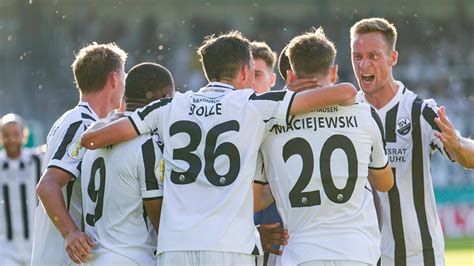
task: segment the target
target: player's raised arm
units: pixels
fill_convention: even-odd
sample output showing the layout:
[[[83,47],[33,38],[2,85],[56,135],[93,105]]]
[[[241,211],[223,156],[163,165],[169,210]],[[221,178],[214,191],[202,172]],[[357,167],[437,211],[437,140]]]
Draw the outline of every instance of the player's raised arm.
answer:
[[[102,127],[96,128],[91,128],[82,134],[81,141],[81,145],[86,148],[94,150],[101,147],[108,145],[114,144],[128,140],[133,138],[137,136],[137,132],[129,118],[122,118],[107,124]]]
[[[325,87],[316,88],[303,91],[297,93],[294,98],[290,110],[290,115],[295,115],[309,112],[314,110],[318,108],[326,107],[334,105],[346,105],[349,103],[355,103],[355,96],[357,92],[356,88],[350,83],[341,83],[336,85]]]

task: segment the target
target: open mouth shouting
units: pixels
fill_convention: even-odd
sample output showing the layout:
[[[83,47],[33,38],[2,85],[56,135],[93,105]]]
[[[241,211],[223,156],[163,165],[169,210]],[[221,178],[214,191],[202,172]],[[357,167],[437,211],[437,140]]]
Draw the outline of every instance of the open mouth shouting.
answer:
[[[361,78],[362,82],[368,84],[372,82],[375,78],[375,75],[371,74],[361,74]]]

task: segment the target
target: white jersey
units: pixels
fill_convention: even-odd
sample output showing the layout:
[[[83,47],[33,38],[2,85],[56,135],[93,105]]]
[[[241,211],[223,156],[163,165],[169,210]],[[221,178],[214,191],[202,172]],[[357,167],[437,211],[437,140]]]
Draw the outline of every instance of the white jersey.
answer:
[[[122,263],[131,260],[138,265],[151,265],[156,263],[152,251],[153,247],[148,244],[148,233],[146,220],[144,214],[143,200],[157,199],[162,197],[163,193],[158,184],[158,178],[160,174],[160,162],[162,155],[157,143],[157,138],[153,139],[151,135],[147,134],[129,141],[95,150],[90,150],[85,153],[82,164],[82,193],[84,208],[85,233],[91,237],[95,243],[90,264],[95,265],[94,260],[101,261],[100,256],[110,253],[126,257]]]
[[[343,260],[364,262],[368,264],[375,264],[380,257],[380,236],[372,194],[367,176],[369,168],[380,169],[385,168],[389,160],[385,154],[380,118],[368,104],[357,104],[349,107],[335,106],[319,109],[308,114],[291,117],[287,126],[274,126],[260,148],[266,176],[257,174],[257,180],[264,182],[268,180],[284,225],[290,237],[281,257],[277,258],[277,265],[294,265],[315,260]]]
[[[289,91],[280,91],[257,95],[250,89],[235,90],[232,86],[222,83],[212,82],[197,92],[177,93],[173,99],[164,99],[150,104],[134,113],[130,118],[139,135],[157,129],[163,140],[165,165],[164,196],[158,240],[158,254],[167,251],[190,251],[199,250],[233,252],[248,254],[258,254],[260,241],[256,238],[253,220],[253,201],[252,184],[256,166],[258,149],[266,132],[265,128],[276,123],[285,124],[294,93]]]
[[[432,153],[437,150],[446,155],[442,142],[433,134],[438,128],[434,121],[436,114],[436,103],[432,100],[423,100],[398,81],[398,91],[392,100],[382,108],[377,111],[384,125],[387,145],[387,151],[394,175],[395,181],[393,188],[388,192],[382,193],[378,191],[381,207],[381,232],[382,236],[381,249],[382,255],[395,261],[395,265],[437,265],[444,264],[444,243],[441,225],[437,213],[432,180],[430,172],[430,158]],[[366,102],[363,94],[359,92],[358,101]]]
[[[37,199],[35,189],[41,173],[41,157],[32,150],[26,148],[22,148],[20,157],[16,159],[12,159],[8,158],[5,151],[0,151],[0,256],[0,265],[7,265],[14,262],[21,264],[30,264],[32,240],[32,233],[34,221],[34,210],[37,204]]]
[[[67,208],[73,220],[78,228],[81,228],[82,206],[80,179],[80,167],[85,148],[81,148],[80,143],[80,136],[90,124],[98,119],[96,114],[92,110],[87,103],[81,102],[73,109],[68,111],[59,118],[53,126],[47,137],[47,146],[42,169],[43,173],[48,168],[58,168],[70,174],[72,179],[67,186],[62,189],[64,199]],[[32,261],[32,265],[58,265],[70,261],[64,247],[64,239],[54,225],[45,211],[41,202],[36,209],[34,231]]]

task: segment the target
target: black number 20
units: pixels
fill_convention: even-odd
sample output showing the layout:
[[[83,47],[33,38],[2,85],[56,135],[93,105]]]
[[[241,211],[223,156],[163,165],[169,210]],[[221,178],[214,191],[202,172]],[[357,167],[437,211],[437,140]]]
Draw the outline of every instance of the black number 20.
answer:
[[[86,221],[90,226],[94,226],[97,221],[102,217],[103,209],[103,203],[105,185],[106,177],[106,171],[104,159],[102,157],[98,157],[94,162],[91,168],[90,178],[89,180],[87,192],[91,200],[96,203],[94,214],[87,213],[86,217]],[[96,190],[95,184],[95,180],[97,171],[99,171],[99,176],[100,180],[98,190]]]
[[[327,139],[322,148],[320,159],[320,173],[324,191],[327,196],[332,202],[341,204],[347,202],[350,198],[354,190],[358,172],[358,160],[354,145],[349,138],[343,135],[334,135]],[[304,138],[295,138],[288,141],[283,148],[283,156],[285,163],[292,155],[300,155],[302,159],[302,170],[296,183],[289,193],[289,199],[292,207],[307,207],[321,205],[321,196],[319,190],[303,192],[310,182],[314,168],[314,156],[310,145]],[[332,153],[337,149],[342,149],[346,155],[348,160],[348,179],[344,188],[340,189],[336,187],[333,181],[331,170],[330,160]]]
[[[231,131],[240,131],[239,123],[235,120],[224,122],[212,127],[207,134],[205,141],[204,158],[204,173],[208,181],[215,186],[227,186],[233,183],[239,174],[240,168],[240,155],[237,147],[233,144],[229,142],[223,142],[217,146],[217,139],[222,134]],[[178,184],[189,184],[195,182],[198,175],[202,168],[203,164],[199,156],[193,153],[198,147],[202,138],[202,133],[198,124],[191,121],[177,121],[170,126],[170,137],[180,133],[186,133],[190,138],[189,144],[185,147],[173,150],[173,159],[185,161],[189,164],[189,168],[183,172],[179,172],[172,170],[170,178],[173,183]],[[230,162],[228,172],[221,175],[217,174],[215,167],[216,158],[222,154],[228,157]]]

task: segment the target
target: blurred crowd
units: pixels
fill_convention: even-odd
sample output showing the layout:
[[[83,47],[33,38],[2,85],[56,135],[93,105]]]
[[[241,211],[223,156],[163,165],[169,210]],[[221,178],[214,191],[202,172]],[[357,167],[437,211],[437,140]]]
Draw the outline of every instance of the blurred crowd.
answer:
[[[262,3],[245,2],[251,7],[249,12],[242,10],[236,13],[227,10],[225,14],[214,15],[213,4],[202,2],[202,8],[194,12],[180,12],[180,6],[161,10],[157,4],[152,5],[156,12],[135,12],[132,4],[119,1],[106,1],[110,11],[91,5],[81,6],[75,1],[68,5],[46,6],[37,2],[16,1],[10,5],[2,3],[0,23],[0,63],[0,114],[15,112],[25,117],[38,145],[43,143],[48,129],[61,113],[75,104],[78,92],[74,87],[70,66],[74,57],[73,52],[91,42],[115,42],[129,53],[128,68],[140,62],[149,61],[162,64],[171,70],[179,91],[196,90],[205,83],[196,55],[196,49],[206,35],[238,29],[252,40],[266,41],[278,54],[292,37],[313,27],[323,26],[328,37],[334,41],[338,50],[339,77],[341,81],[355,82],[350,61],[349,29],[353,22],[363,17],[378,15],[376,8],[366,11],[354,9],[347,13],[325,7],[328,3],[315,7],[307,8],[318,12],[304,12],[304,6],[300,5],[302,16],[294,15],[295,11],[287,16],[266,10]],[[474,18],[468,14],[464,6],[472,3],[460,1],[455,16],[442,17],[411,11],[409,7],[396,9],[390,14],[380,14],[395,23],[399,31],[398,51],[399,59],[395,72],[397,78],[404,82],[407,87],[426,98],[433,98],[441,105],[445,105],[451,120],[464,136],[474,137],[474,124],[470,122],[474,116],[474,51],[471,46],[474,41]],[[474,182],[473,173],[465,171],[458,166],[450,164],[436,155],[432,166],[436,185],[460,185]],[[275,88],[280,89],[283,83],[280,78]],[[166,14],[167,10],[172,10],[173,14]]]

